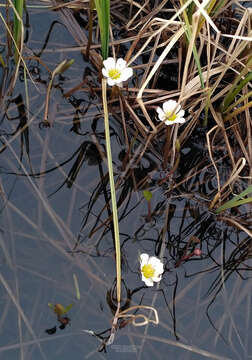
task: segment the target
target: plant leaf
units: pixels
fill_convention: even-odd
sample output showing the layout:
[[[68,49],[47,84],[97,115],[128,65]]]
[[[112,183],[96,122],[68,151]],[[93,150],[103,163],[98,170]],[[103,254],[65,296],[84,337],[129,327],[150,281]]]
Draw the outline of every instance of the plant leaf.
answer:
[[[223,211],[227,209],[228,209],[247,203],[252,202],[252,197],[246,198],[244,200],[244,196],[248,195],[248,194],[252,193],[252,186],[251,184],[248,188],[241,193],[225,203],[216,210],[217,215],[218,214]]]
[[[103,61],[104,60],[108,58],[109,32],[110,18],[110,0],[95,0],[95,5],[97,12],[98,17],[98,21],[100,29],[101,45]]]

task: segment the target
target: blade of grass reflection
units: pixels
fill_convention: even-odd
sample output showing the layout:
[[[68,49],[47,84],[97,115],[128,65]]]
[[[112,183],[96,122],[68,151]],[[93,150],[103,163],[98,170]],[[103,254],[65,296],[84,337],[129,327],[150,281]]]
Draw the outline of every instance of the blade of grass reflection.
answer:
[[[38,227],[37,223],[33,222],[30,217],[26,216],[27,215],[8,200],[8,206],[15,214],[15,216],[18,216],[33,229],[35,230],[38,235],[38,239],[42,239],[48,242],[52,247],[56,249],[56,251],[64,257],[71,263],[72,263],[87,274],[90,279],[103,285],[109,286],[103,279],[104,274],[102,270],[92,258],[93,257],[89,257],[88,261],[93,265],[96,271],[88,271],[83,261],[83,257],[81,260],[72,256],[72,252],[66,250],[64,243],[56,241],[40,228]],[[45,277],[36,271],[35,270],[22,268],[26,271],[35,276],[37,276],[47,280],[50,278]],[[69,233],[73,235],[68,235],[67,238],[73,238],[75,234]]]
[[[25,324],[28,330],[31,334],[35,342],[39,349],[41,355],[44,360],[48,359],[47,358],[42,349],[38,338],[37,338],[35,333],[32,328],[32,327],[21,306],[17,300],[14,294],[8,284],[5,280],[2,274],[0,272],[0,280],[2,284],[12,301],[21,317]]]
[[[20,162],[20,166],[26,175],[31,185],[44,207],[47,212],[58,229],[63,238],[66,242],[71,249],[71,245],[69,239],[73,238],[74,237],[72,233],[68,227],[66,226],[64,222],[56,213],[50,206],[48,202],[44,197],[42,193],[40,192],[38,188],[32,180],[23,164],[21,163]],[[6,138],[6,143],[9,149],[18,162],[19,162],[19,160],[13,148]]]
[[[29,136],[29,132],[28,119],[26,113],[26,111],[22,96],[20,93],[13,101],[16,104],[19,116],[18,116],[20,121],[18,126],[15,131],[13,135],[17,132],[20,132],[21,142],[20,161],[22,161],[24,144],[25,142],[25,148],[28,159],[29,160],[30,170],[32,173],[32,169],[30,157]]]
[[[49,337],[39,338],[39,343],[46,343],[51,341],[55,342],[55,339],[60,339],[64,338],[69,337],[80,335],[80,332],[76,332],[78,331],[74,332],[68,333],[52,336],[54,337]],[[18,349],[20,349],[21,345],[20,343],[16,343],[16,344],[7,345],[3,346],[0,347],[0,353],[3,353],[7,351]],[[26,347],[30,345],[36,345],[36,340],[32,340],[28,341],[24,341],[22,344],[25,348]],[[46,357],[46,360],[48,360],[48,357]]]
[[[198,348],[195,346],[188,345],[183,343],[171,340],[167,338],[163,338],[155,336],[137,333],[134,333],[132,336],[142,339],[145,339],[150,341],[153,340],[153,341],[170,345],[186,350],[196,354],[200,354],[200,355],[211,359],[220,360],[231,360],[229,359],[231,358],[220,355],[216,355],[209,352],[205,350]]]

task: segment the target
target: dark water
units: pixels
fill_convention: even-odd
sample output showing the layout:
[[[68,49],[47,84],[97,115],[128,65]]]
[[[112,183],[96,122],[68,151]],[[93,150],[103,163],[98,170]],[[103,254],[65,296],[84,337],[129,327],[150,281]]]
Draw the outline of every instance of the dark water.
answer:
[[[150,151],[133,170],[137,181],[148,178],[144,185],[154,194],[151,203],[153,214],[151,222],[146,222],[147,206],[141,188],[136,191],[132,179],[122,181],[118,191],[123,267],[123,297],[128,296],[131,305],[141,304],[154,306],[158,311],[160,322],[159,326],[135,327],[129,324],[117,332],[114,344],[107,348],[107,353],[99,353],[100,340],[87,334],[84,329],[100,333],[111,327],[112,312],[108,294],[114,286],[115,268],[113,238],[109,227],[103,226],[109,214],[104,207],[106,194],[101,179],[107,172],[106,165],[100,158],[95,143],[99,143],[104,152],[104,142],[102,111],[99,96],[87,91],[76,91],[69,100],[62,95],[77,85],[86,77],[91,88],[99,85],[97,72],[78,51],[68,49],[76,45],[66,28],[61,24],[52,22],[60,20],[58,13],[41,10],[29,9],[30,25],[25,51],[29,55],[37,55],[52,71],[62,60],[72,58],[76,61],[64,75],[55,79],[49,106],[49,121],[53,124],[51,128],[39,127],[44,115],[46,91],[50,77],[44,65],[33,59],[26,62],[36,81],[36,87],[28,80],[30,107],[27,115],[29,124],[29,152],[24,138],[23,158],[20,164],[21,134],[13,135],[21,118],[9,120],[5,117],[1,124],[1,141],[9,145],[1,154],[1,185],[0,280],[1,286],[0,359],[97,359],[101,358],[118,359],[204,359],[247,359],[251,358],[250,331],[251,281],[241,279],[248,276],[250,238],[246,233],[229,226],[209,211],[206,196],[211,199],[217,187],[214,170],[210,167],[199,175],[194,176],[171,193],[166,182],[160,186],[158,181],[168,174],[161,170],[161,145],[153,155]],[[164,259],[166,269],[159,288],[145,288],[140,278],[138,256],[144,252],[157,256],[161,246],[161,234],[169,205],[169,212]],[[203,167],[210,162],[204,144],[204,129],[199,129],[193,134],[194,138],[182,149],[180,165],[176,173],[177,183],[195,165]],[[111,117],[111,130],[115,178],[119,178],[123,171],[124,144],[120,122]],[[58,322],[48,303],[74,304],[68,314],[72,323],[61,331]],[[193,235],[200,240],[201,256],[175,266]],[[3,98],[2,115],[6,114],[7,102],[21,95],[25,99],[24,86],[21,75],[12,96]],[[7,112],[9,117],[19,116],[15,102],[11,102]],[[81,299],[77,300],[73,277],[74,273],[78,280]],[[82,162],[73,184],[66,180]],[[55,168],[42,176],[27,177],[12,174],[37,174]],[[249,220],[251,209],[246,206],[241,214]],[[44,331],[57,325],[56,334],[49,335]],[[41,53],[51,24],[52,28],[46,48]],[[136,141],[136,152],[141,150],[142,145]],[[78,116],[81,126],[73,125]],[[223,163],[224,176],[228,164]]]

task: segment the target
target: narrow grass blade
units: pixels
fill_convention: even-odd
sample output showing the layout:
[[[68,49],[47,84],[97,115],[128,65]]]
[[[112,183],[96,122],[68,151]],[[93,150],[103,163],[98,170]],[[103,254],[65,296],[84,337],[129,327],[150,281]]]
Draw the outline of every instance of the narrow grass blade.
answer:
[[[246,66],[241,72],[235,79],[231,88],[225,97],[221,105],[221,109],[222,113],[224,113],[240,91],[247,83],[251,81],[252,77],[252,71],[248,72],[246,71],[251,67],[252,63],[252,56],[250,56],[246,64]]]
[[[18,48],[19,50],[21,47],[21,38],[22,26],[22,22],[19,20],[23,18],[24,0],[15,0],[14,2],[14,6],[19,16],[19,19],[15,13],[14,16],[14,38]],[[16,48],[15,49],[15,61],[17,64],[18,57],[19,55]]]
[[[192,50],[195,61],[200,79],[202,90],[204,87],[204,83],[200,61],[195,44],[193,46],[193,50]],[[186,11],[183,11],[183,14],[185,23],[185,27],[184,28],[187,39],[188,45],[192,40],[192,34],[191,25],[189,21],[188,16]],[[183,7],[183,2],[181,4]],[[190,15],[191,17],[191,14]]]
[[[243,88],[245,86],[252,80],[252,71],[250,71],[245,77],[245,78],[241,80],[237,86],[233,89],[232,88],[232,92],[230,92],[224,100],[223,105],[223,112],[225,111],[235,98],[238,94]]]
[[[98,21],[100,29],[101,45],[102,52],[102,56],[104,60],[108,58],[109,35],[110,15],[110,0],[95,0],[95,4],[97,12],[98,17]]]
[[[232,199],[228,201],[217,209],[216,212],[218,214],[223,211],[237,206],[251,202],[252,202],[252,197],[246,198],[244,199],[245,196],[251,193],[252,193],[252,186],[251,184],[248,188],[238,195],[236,196]]]

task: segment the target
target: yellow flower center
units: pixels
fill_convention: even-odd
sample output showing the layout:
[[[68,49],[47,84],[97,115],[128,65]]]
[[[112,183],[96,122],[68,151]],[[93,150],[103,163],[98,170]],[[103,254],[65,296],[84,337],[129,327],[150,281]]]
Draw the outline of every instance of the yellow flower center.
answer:
[[[174,112],[173,115],[171,111],[169,111],[165,113],[165,116],[166,120],[172,121],[176,120],[177,116]]]
[[[114,80],[116,80],[120,78],[121,74],[119,70],[115,69],[110,69],[108,73],[110,78]]]
[[[144,265],[142,268],[142,272],[145,278],[150,278],[154,276],[155,270],[151,264],[146,264],[148,265]]]

